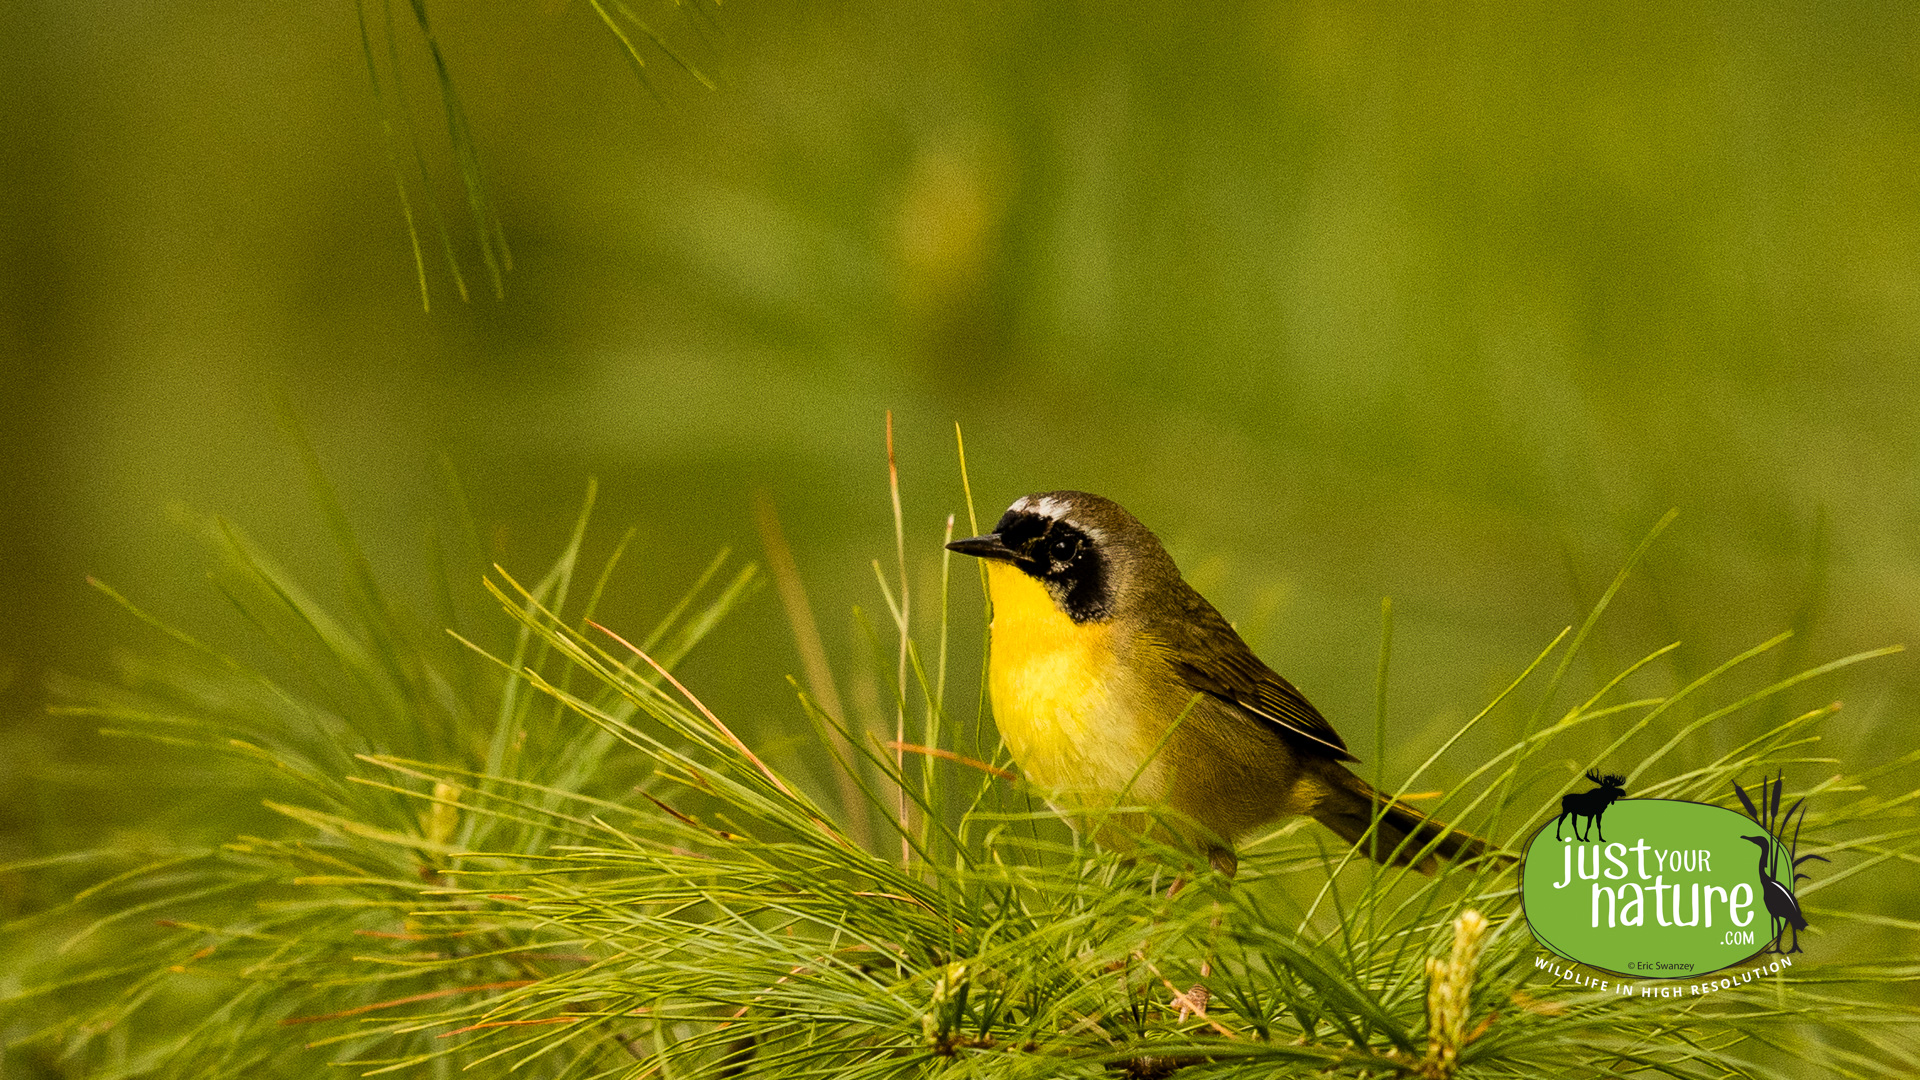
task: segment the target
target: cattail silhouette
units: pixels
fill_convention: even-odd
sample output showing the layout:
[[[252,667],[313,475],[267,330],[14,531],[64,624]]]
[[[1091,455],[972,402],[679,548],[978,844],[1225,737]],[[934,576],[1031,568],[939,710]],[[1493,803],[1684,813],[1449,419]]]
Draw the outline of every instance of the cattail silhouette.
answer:
[[[1793,893],[1799,881],[1810,876],[1799,871],[1799,866],[1810,861],[1829,861],[1821,854],[1798,854],[1799,832],[1805,818],[1805,799],[1798,800],[1782,815],[1779,810],[1784,788],[1784,770],[1772,780],[1763,779],[1759,791],[1758,806],[1737,781],[1733,782],[1733,790],[1747,813],[1763,830],[1762,836],[1743,836],[1760,846],[1759,872],[1761,894],[1773,921],[1774,936],[1772,948],[1777,952],[1799,952],[1797,933],[1808,925]],[[1771,869],[1776,851],[1783,851],[1792,877],[1785,886],[1772,876]],[[1785,930],[1783,923],[1793,928],[1792,949],[1781,950],[1778,939]],[[1773,837],[1787,837],[1787,823],[1793,824],[1791,839],[1784,842]]]

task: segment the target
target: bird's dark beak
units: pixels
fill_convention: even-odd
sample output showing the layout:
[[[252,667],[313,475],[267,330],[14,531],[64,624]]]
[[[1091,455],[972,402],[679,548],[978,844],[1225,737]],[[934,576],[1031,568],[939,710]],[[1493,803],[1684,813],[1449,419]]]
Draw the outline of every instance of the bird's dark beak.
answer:
[[[1003,544],[1000,534],[993,533],[980,536],[956,540],[945,545],[947,549],[962,554],[995,561],[1012,561],[1017,558],[1017,553]]]

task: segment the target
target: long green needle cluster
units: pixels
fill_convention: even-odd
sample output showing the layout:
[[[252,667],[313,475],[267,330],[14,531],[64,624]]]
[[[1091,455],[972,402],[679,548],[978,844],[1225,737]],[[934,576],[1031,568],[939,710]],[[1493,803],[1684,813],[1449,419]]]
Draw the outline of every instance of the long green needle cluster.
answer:
[[[242,663],[120,600],[167,640],[165,658],[134,665],[116,685],[71,685],[65,712],[242,774],[253,822],[212,847],[138,839],[8,869],[82,883],[68,900],[6,927],[9,963],[0,980],[8,1075],[168,1076],[505,1075],[525,1077],[1260,1076],[1911,1076],[1920,1057],[1913,950],[1859,947],[1914,928],[1893,916],[1822,909],[1820,891],[1857,874],[1911,868],[1915,791],[1884,795],[1881,780],[1920,753],[1857,771],[1812,756],[1824,707],[1763,729],[1709,761],[1689,737],[1861,655],[1713,703],[1726,676],[1773,641],[1670,693],[1625,701],[1619,690],[1657,651],[1562,712],[1550,703],[1591,624],[1555,640],[1411,776],[1385,779],[1403,794],[1446,779],[1432,812],[1517,850],[1577,784],[1590,744],[1632,755],[1634,794],[1726,802],[1735,780],[1777,768],[1812,776],[1800,849],[1826,855],[1828,874],[1799,890],[1814,925],[1807,956],[1788,971],[1704,998],[1626,999],[1546,970],[1517,910],[1514,870],[1502,864],[1446,868],[1433,877],[1374,866],[1311,825],[1294,822],[1247,846],[1234,881],[1148,839],[1123,857],[1085,846],[1011,772],[975,703],[955,717],[946,699],[946,596],[939,597],[936,664],[904,636],[896,730],[872,733],[801,694],[791,721],[814,725],[809,758],[762,752],[673,672],[757,579],[717,559],[665,621],[645,634],[595,622],[614,565],[576,598],[585,515],[553,570],[528,586],[496,567],[485,584],[512,627],[493,647],[416,628],[379,589],[345,530],[351,614],[334,616],[231,527],[217,529],[218,580],[276,660]],[[1469,730],[1507,723],[1513,742],[1468,768],[1449,753]],[[905,593],[889,600],[906,631]]]

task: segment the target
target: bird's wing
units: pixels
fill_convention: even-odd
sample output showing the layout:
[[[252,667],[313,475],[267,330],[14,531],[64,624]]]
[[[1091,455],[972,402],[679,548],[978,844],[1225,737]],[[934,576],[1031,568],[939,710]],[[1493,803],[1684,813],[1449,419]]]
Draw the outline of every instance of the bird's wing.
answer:
[[[1293,685],[1257,658],[1233,629],[1213,607],[1194,592],[1186,619],[1180,620],[1181,637],[1170,651],[1174,670],[1190,687],[1231,703],[1255,719],[1273,727],[1291,743],[1336,761],[1357,761],[1333,727]]]

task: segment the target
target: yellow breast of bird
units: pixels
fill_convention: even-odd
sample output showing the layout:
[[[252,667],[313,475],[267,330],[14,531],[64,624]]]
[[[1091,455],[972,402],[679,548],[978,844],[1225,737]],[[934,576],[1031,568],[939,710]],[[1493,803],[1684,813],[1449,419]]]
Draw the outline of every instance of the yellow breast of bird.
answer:
[[[1002,736],[1026,778],[1040,787],[1057,791],[1114,796],[1133,784],[1129,799],[1157,799],[1160,785],[1159,768],[1151,768],[1134,780],[1155,740],[1145,736],[1138,721],[1138,698],[1118,677],[1122,662],[1112,625],[1075,622],[1058,609],[1044,585],[1012,566],[994,562],[987,567],[994,611],[991,629],[990,692],[995,718]]]

